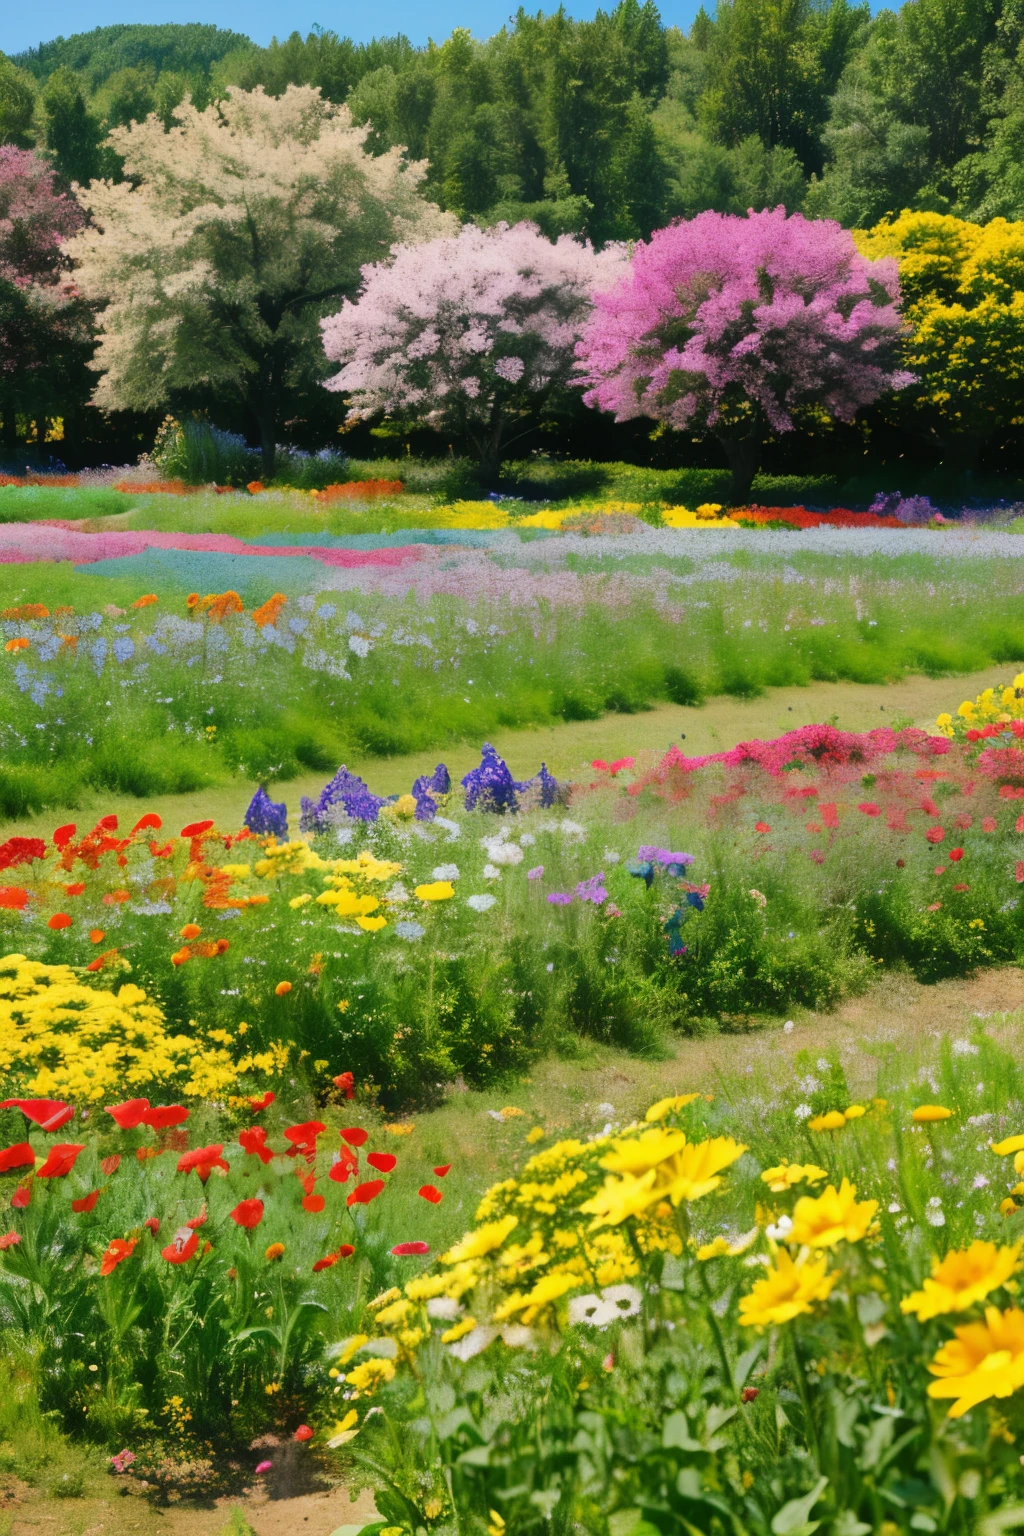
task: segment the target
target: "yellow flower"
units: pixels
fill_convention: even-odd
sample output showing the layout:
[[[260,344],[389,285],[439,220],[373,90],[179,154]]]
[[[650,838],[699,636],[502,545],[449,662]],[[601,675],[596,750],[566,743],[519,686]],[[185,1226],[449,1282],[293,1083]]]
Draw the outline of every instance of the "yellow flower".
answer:
[[[864,1106],[857,1104],[852,1104],[843,1112],[845,1120],[848,1122],[863,1117],[867,1112]]]
[[[514,1118],[524,1117],[525,1111],[515,1106],[506,1106],[499,1112],[502,1118],[506,1120]]]
[[[699,1093],[690,1093],[664,1098],[651,1106],[645,1114],[645,1121],[649,1123],[661,1121],[671,1114],[677,1113],[700,1097]]]
[[[496,1221],[485,1224],[467,1235],[442,1256],[441,1262],[450,1265],[482,1257],[500,1248],[518,1224],[518,1217],[510,1215]]]
[[[807,1121],[809,1130],[816,1132],[839,1129],[845,1126],[847,1122],[845,1116],[842,1112],[834,1110],[822,1114]]]
[[[878,1209],[878,1201],[856,1202],[856,1188],[845,1177],[838,1192],[831,1183],[819,1197],[804,1196],[797,1201],[794,1211],[792,1229],[788,1239],[795,1245],[805,1244],[812,1248],[835,1248],[840,1241],[856,1242],[863,1237]]]
[[[1024,1384],[1024,1313],[1017,1307],[1001,1312],[993,1306],[985,1310],[985,1321],[963,1324],[955,1330],[955,1338],[941,1347],[927,1369],[939,1379],[930,1384],[927,1395],[934,1399],[951,1398],[956,1399],[949,1411],[949,1418],[959,1418],[977,1404],[993,1397],[1002,1398],[1010,1396]]]
[[[912,1113],[912,1120],[916,1123],[933,1123],[942,1121],[951,1117],[954,1112],[942,1106],[926,1104],[916,1107]]]
[[[346,1365],[353,1357],[368,1341],[368,1335],[359,1333],[345,1341],[337,1357],[341,1365]]]
[[[661,1199],[661,1195],[654,1190],[656,1170],[650,1168],[640,1179],[628,1174],[620,1178],[609,1176],[595,1196],[580,1207],[581,1213],[595,1216],[590,1229],[594,1230],[603,1225],[617,1225],[628,1218],[642,1213],[652,1204]]]
[[[404,1123],[393,1123],[385,1124],[383,1127],[386,1133],[397,1136],[407,1136],[412,1134],[415,1128],[414,1123],[408,1122]]]
[[[967,1249],[950,1251],[942,1260],[933,1260],[931,1277],[924,1280],[922,1289],[903,1299],[900,1309],[905,1313],[915,1313],[922,1322],[944,1313],[965,1310],[1004,1284],[1017,1270],[1023,1240],[1011,1247],[997,1247],[994,1243],[978,1240],[971,1243]]]
[[[351,1440],[358,1432],[358,1412],[351,1408],[344,1418],[336,1423],[330,1437],[326,1443],[328,1448],[333,1449],[337,1448]]]
[[[828,1274],[828,1255],[814,1260],[809,1254],[803,1253],[794,1261],[785,1250],[779,1250],[775,1263],[740,1301],[740,1324],[761,1327],[788,1322],[800,1314],[811,1312],[813,1303],[827,1298],[839,1277],[838,1273]]]
[[[735,1163],[748,1148],[729,1137],[715,1137],[686,1147],[658,1170],[659,1175],[658,1194],[677,1205],[681,1200],[696,1201],[717,1188],[721,1183],[720,1172]]]
[[[353,1369],[345,1378],[346,1383],[362,1393],[372,1395],[379,1386],[391,1381],[397,1372],[393,1360],[377,1357],[373,1357]]]
[[[992,1151],[1001,1157],[1024,1151],[1024,1135],[1017,1135],[1008,1138],[997,1144],[990,1144]]]
[[[496,1323],[502,1321],[518,1312],[522,1312],[524,1324],[532,1322],[538,1312],[571,1290],[580,1287],[580,1277],[572,1273],[551,1273],[540,1278],[526,1295],[514,1294],[494,1310],[493,1318]]]
[[[827,1171],[813,1164],[789,1164],[784,1158],[779,1165],[762,1172],[761,1178],[773,1193],[783,1192],[801,1183],[817,1184],[828,1177]]]
[[[442,1343],[451,1343],[473,1331],[477,1325],[474,1317],[468,1316],[456,1323],[441,1335]]]
[[[998,1210],[1005,1219],[1015,1214],[1019,1208],[1013,1199],[1006,1197],[999,1205]]]
[[[687,1144],[686,1135],[681,1130],[652,1127],[638,1137],[617,1139],[612,1144],[612,1149],[601,1161],[601,1166],[613,1173],[639,1174],[653,1168],[684,1148]]]
[[[412,1304],[407,1298],[400,1298],[379,1309],[377,1316],[377,1322],[386,1328],[402,1323],[412,1308]]]
[[[455,894],[454,887],[450,881],[439,880],[429,883],[420,885],[415,888],[415,896],[420,900],[426,902],[442,901],[453,898]]]
[[[488,1536],[503,1536],[505,1529],[506,1523],[502,1516],[496,1511],[492,1509],[489,1511],[490,1521],[487,1528]]]
[[[381,916],[372,917],[360,915],[356,917],[356,922],[359,927],[365,931],[370,932],[374,932],[378,931],[387,925],[387,919]]]
[[[545,1133],[543,1127],[539,1126],[534,1126],[525,1137],[527,1144],[535,1144],[544,1137]]]
[[[720,1234],[710,1243],[697,1248],[696,1258],[700,1261],[704,1261],[721,1256],[738,1256],[745,1252],[756,1240],[759,1235],[759,1229],[755,1227],[733,1242]]]

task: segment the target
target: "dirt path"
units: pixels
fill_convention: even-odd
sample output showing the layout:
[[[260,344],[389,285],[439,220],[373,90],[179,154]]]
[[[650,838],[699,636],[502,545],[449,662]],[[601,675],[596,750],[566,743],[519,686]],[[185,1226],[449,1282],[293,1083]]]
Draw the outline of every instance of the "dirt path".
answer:
[[[682,742],[694,754],[713,753],[755,737],[772,737],[805,724],[833,719],[844,728],[862,730],[902,717],[930,727],[938,713],[1015,674],[1018,666],[1009,663],[967,676],[938,679],[911,677],[885,687],[841,682],[775,689],[752,701],[718,696],[699,708],[666,704],[637,715],[607,715],[595,721],[561,723],[552,727],[499,731],[491,739],[518,778],[533,775],[542,759],[557,778],[573,775],[597,756],[609,760]],[[115,811],[130,823],[143,806],[160,814],[172,830],[197,818],[213,817],[221,827],[238,826],[256,785],[240,779],[232,784],[190,794],[155,796],[143,802],[124,795],[99,795],[76,815],[81,820]],[[456,779],[479,761],[479,743],[396,757],[352,759],[346,766],[363,776],[377,793],[407,792],[415,776],[430,771],[443,758]],[[274,798],[286,800],[293,826],[297,826],[300,796],[318,794],[328,776],[317,772],[274,787]],[[46,832],[63,818],[58,810],[0,826],[0,834]]]

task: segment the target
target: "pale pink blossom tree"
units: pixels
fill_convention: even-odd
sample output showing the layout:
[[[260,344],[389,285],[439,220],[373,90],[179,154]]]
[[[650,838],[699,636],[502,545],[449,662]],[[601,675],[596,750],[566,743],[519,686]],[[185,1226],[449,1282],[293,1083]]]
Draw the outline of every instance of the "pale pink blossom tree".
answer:
[[[614,280],[626,258],[618,246],[597,254],[588,243],[565,234],[552,243],[532,224],[466,226],[455,236],[393,248],[393,260],[365,266],[360,296],[322,323],[326,356],[343,365],[326,386],[349,395],[349,421],[363,420],[378,414],[446,431],[474,445],[484,477],[494,479],[509,445],[532,428],[541,409],[556,402],[572,378],[576,346],[591,310],[594,287]]]
[[[715,436],[722,446],[733,475],[732,500],[747,500],[767,434],[792,431],[801,417],[852,421],[858,409],[912,381],[897,365],[901,323],[896,262],[862,257],[850,233],[832,220],[809,220],[780,208],[739,216],[707,212],[659,231],[636,247],[629,270],[611,290],[595,295],[595,309],[577,350],[586,403],[613,413],[619,422],[646,415],[676,430]]]

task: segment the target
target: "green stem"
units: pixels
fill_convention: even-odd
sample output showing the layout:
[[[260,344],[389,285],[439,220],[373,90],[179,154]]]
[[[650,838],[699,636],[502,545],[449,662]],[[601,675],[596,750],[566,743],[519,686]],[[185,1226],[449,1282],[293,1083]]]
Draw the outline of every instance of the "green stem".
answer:
[[[798,1391],[801,1401],[805,1423],[805,1433],[814,1461],[816,1468],[820,1474],[820,1453],[807,1384],[806,1375],[797,1340],[795,1328],[790,1328],[788,1332],[793,1359]]]

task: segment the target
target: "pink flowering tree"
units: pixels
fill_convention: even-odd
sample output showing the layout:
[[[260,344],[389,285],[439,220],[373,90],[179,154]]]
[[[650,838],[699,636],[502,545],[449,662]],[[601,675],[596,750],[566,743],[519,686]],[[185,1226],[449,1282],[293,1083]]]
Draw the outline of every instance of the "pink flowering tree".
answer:
[[[474,445],[484,477],[493,479],[510,444],[531,429],[541,409],[555,405],[574,375],[575,348],[591,310],[593,289],[621,271],[625,256],[615,247],[597,255],[589,244],[565,234],[552,244],[530,223],[486,229],[467,224],[458,234],[415,246],[393,246],[393,261],[364,266],[361,294],[322,324],[326,356],[343,365],[326,387],[348,394],[350,422],[381,415],[447,432]]]
[[[34,153],[9,145],[0,147],[0,416],[3,446],[10,452],[16,441],[16,415],[54,415],[72,378],[81,375],[88,344],[88,318],[69,277],[64,242],[80,228],[84,219],[76,200],[55,190],[52,169]]]
[[[595,295],[595,309],[577,350],[586,403],[613,413],[618,421],[648,416],[676,430],[713,435],[721,444],[732,472],[732,502],[747,500],[767,434],[792,431],[800,418],[851,421],[859,408],[912,381],[896,364],[901,331],[896,262],[860,256],[850,233],[831,220],[809,220],[780,208],[739,216],[707,212],[659,231],[636,247],[630,269],[611,290]]]

